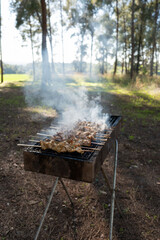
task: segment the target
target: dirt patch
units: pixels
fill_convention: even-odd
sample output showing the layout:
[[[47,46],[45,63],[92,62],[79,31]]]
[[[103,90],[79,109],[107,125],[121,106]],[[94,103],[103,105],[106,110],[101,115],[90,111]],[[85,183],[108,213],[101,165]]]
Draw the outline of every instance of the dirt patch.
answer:
[[[142,240],[158,240],[160,235],[159,221],[160,205],[160,150],[159,146],[160,138],[160,123],[145,119],[145,124],[140,120],[133,120],[121,107],[121,101],[129,101],[128,98],[112,95],[106,93],[102,95],[102,103],[105,111],[118,115],[123,115],[124,119],[122,129],[119,135],[119,151],[117,177],[117,188],[116,197],[123,213],[123,219],[119,214],[117,208],[115,208],[113,239]],[[26,111],[24,106],[14,105],[8,102],[0,105],[0,189],[0,240],[25,239],[34,239],[35,234],[39,224],[54,182],[55,177],[35,173],[25,172],[23,168],[23,150],[16,146],[18,142],[27,141],[31,135],[35,134],[42,128],[50,124],[52,118],[44,118],[39,113],[38,117],[34,118],[34,113]],[[74,204],[74,212],[60,183],[58,185],[46,218],[40,235],[39,239],[52,240],[92,240],[109,239],[110,193],[107,188],[105,182],[101,173],[99,173],[93,184],[91,184],[69,180],[64,180]],[[112,180],[113,172],[113,151],[108,155],[104,164],[104,168],[111,182]],[[6,88],[1,93],[1,98],[5,99],[13,97],[14,95],[23,96],[21,88]]]

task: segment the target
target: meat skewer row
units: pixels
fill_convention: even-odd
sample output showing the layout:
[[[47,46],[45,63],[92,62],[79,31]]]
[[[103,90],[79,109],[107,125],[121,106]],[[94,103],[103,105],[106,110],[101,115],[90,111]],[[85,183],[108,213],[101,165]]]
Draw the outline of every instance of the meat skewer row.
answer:
[[[91,144],[95,145],[104,146],[104,143],[100,143],[91,141]],[[40,138],[39,140],[37,139],[38,140],[33,139],[28,140],[31,142],[39,143],[41,140]],[[81,146],[87,146],[85,144]],[[45,141],[44,139],[43,141]],[[89,146],[91,146],[90,144]]]
[[[75,148],[71,149],[67,149],[69,150],[64,152],[77,152],[83,154],[85,152],[92,152],[92,150],[90,149],[83,149],[76,147],[78,148],[73,149]],[[17,146],[27,147],[42,148],[42,147],[38,145],[24,144],[17,144]],[[49,149],[51,148],[47,148],[45,149]],[[53,148],[52,150],[54,150]],[[55,151],[57,151],[56,149]]]

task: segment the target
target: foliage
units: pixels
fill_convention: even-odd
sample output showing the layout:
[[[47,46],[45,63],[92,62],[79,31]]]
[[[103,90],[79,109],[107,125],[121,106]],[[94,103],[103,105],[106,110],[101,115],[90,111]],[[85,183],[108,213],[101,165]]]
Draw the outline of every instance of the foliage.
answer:
[[[66,0],[68,1],[62,2],[61,15],[65,13],[65,18],[57,20],[67,32],[71,29],[71,37],[75,39],[76,51],[76,56],[73,62],[76,71],[84,72],[86,64],[90,61],[90,75],[92,70],[92,61],[93,53],[96,53],[96,63],[100,72],[104,74],[109,71],[109,66],[116,58],[116,73],[130,74],[132,68],[133,79],[136,80],[136,75],[158,75],[160,44],[160,8],[158,0],[128,0],[105,1],[99,0],[88,1],[86,0],[77,0],[76,2],[72,0]],[[42,20],[41,6],[39,0],[30,1],[12,0],[12,8],[16,13],[16,26],[19,28],[24,39],[32,37],[33,49],[40,48],[38,35],[42,33]],[[55,27],[51,19],[57,17],[55,9],[59,6],[59,0],[48,0],[46,8],[47,18],[47,33],[51,43],[53,34],[55,39]],[[51,54],[53,56],[55,46],[54,44]]]

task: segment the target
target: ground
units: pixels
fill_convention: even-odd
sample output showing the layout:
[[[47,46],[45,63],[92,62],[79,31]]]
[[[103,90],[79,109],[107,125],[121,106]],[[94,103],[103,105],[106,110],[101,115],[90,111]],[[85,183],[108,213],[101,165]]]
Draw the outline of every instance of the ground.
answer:
[[[160,240],[160,226],[159,222],[160,218],[160,154],[160,121],[152,117],[152,113],[158,114],[159,108],[155,106],[139,106],[130,104],[133,96],[102,92],[101,99],[104,111],[109,111],[112,115],[123,115],[123,124],[119,133],[119,148],[116,191],[116,198],[124,217],[121,217],[116,207],[115,209],[113,235],[114,240]],[[20,142],[27,142],[31,135],[35,134],[44,127],[49,126],[53,116],[47,116],[46,113],[34,113],[31,108],[26,108],[24,101],[23,88],[10,86],[0,89],[0,195],[0,240],[15,240],[33,239],[39,224],[54,182],[56,177],[24,171],[23,158],[23,150],[16,145]],[[74,204],[74,212],[60,182],[58,185],[39,237],[39,239],[46,240],[92,240],[109,239],[110,193],[100,172],[92,184],[64,179],[65,184],[72,199]],[[104,164],[104,168],[109,179],[112,183],[113,171],[113,151],[110,152]],[[151,114],[144,118],[140,118],[138,114],[141,110]]]

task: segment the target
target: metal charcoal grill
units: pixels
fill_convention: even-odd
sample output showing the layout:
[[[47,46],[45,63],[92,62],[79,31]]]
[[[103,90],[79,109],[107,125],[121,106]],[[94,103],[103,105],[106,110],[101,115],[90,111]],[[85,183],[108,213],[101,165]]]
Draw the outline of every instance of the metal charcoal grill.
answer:
[[[26,171],[30,171],[44,174],[53,175],[57,177],[55,181],[46,207],[34,240],[38,239],[43,223],[48,210],[56,188],[58,181],[60,181],[73,207],[73,203],[65,185],[61,178],[66,178],[81,181],[92,183],[98,171],[101,170],[109,190],[111,193],[111,204],[110,221],[110,225],[109,240],[112,240],[114,209],[115,203],[119,212],[123,216],[118,204],[115,200],[116,173],[117,169],[118,153],[118,143],[117,139],[118,133],[121,123],[122,118],[119,116],[110,116],[109,120],[110,128],[109,132],[108,130],[103,132],[109,134],[109,136],[101,147],[98,143],[103,143],[98,139],[91,147],[97,148],[98,151],[85,152],[82,154],[76,153],[58,153],[54,151],[50,150],[41,150],[39,147],[35,148],[36,144],[32,147],[28,148],[23,152],[24,160],[24,168]],[[107,176],[102,167],[103,163],[109,152],[112,147],[114,147],[115,156],[114,159],[113,184],[112,188],[107,177]]]
[[[52,150],[42,150],[39,148],[29,148],[24,151],[24,167],[26,171],[30,171],[47,174],[56,176],[64,178],[67,178],[75,180],[89,182],[93,182],[97,172],[100,168],[108,153],[111,147],[112,143],[117,137],[117,131],[120,125],[121,121],[121,116],[111,116],[109,119],[110,128],[108,141],[104,142],[104,146],[99,146],[98,143],[102,143],[102,141],[98,140],[90,147],[99,148],[99,152],[94,150],[89,152],[85,152],[82,154],[74,152],[75,153],[58,153]],[[103,133],[108,133],[107,130]]]

